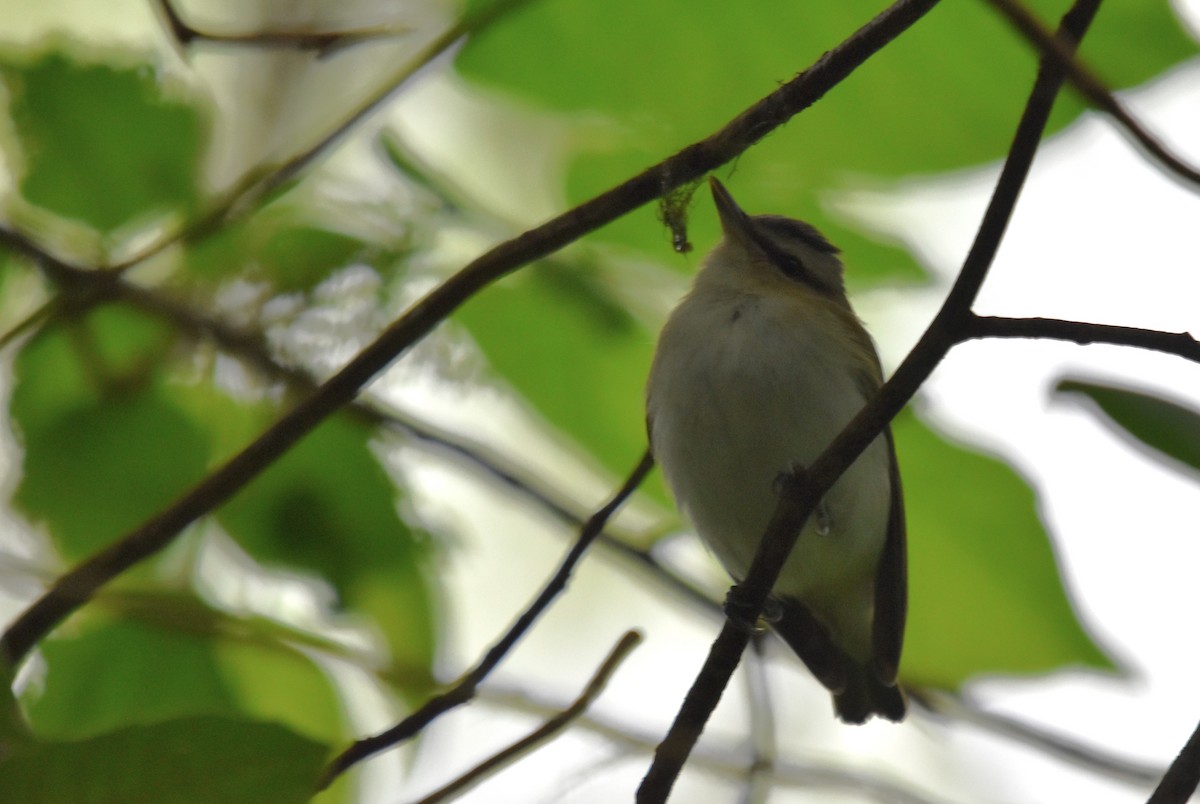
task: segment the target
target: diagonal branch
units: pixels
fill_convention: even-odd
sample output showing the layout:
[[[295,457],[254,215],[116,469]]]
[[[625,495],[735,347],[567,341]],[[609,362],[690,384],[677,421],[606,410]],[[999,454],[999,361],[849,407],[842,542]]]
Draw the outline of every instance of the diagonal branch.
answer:
[[[480,32],[530,0],[499,0],[476,13],[469,13],[421,49],[417,55],[399,68],[381,84],[379,89],[336,126],[305,149],[278,164],[266,165],[250,170],[211,204],[204,213],[163,236],[132,256],[111,267],[112,271],[120,273],[157,255],[178,242],[202,239],[253,210],[255,206],[292,181],[320,156],[389,100],[425,67],[469,36]]]
[[[0,224],[0,243],[36,264],[63,292],[0,337],[0,349],[39,326],[62,305],[65,295],[74,308],[116,300],[156,317],[193,339],[209,339],[225,352],[249,364],[265,377],[286,383],[295,394],[310,394],[320,382],[306,370],[281,363],[272,355],[261,332],[238,328],[165,294],[131,282],[117,272],[92,270],[50,253],[23,234]],[[396,411],[365,393],[348,406],[349,412],[372,425],[392,430],[446,455],[528,499],[571,528],[583,527],[585,519],[564,496],[481,445]],[[661,561],[649,550],[636,547],[628,538],[605,529],[597,539],[606,548],[646,571],[669,589],[701,610],[720,613],[712,597]]]
[[[779,757],[760,771],[764,781],[776,789],[786,786],[817,800],[825,790],[841,799],[846,797],[887,804],[949,804],[945,800],[893,777],[885,771],[869,767],[848,767],[824,753],[809,757]],[[584,715],[575,721],[575,727],[589,732],[603,739],[621,753],[652,754],[659,738],[645,723],[615,719],[611,714],[596,713]],[[714,739],[698,747],[691,760],[691,764],[732,787],[744,781],[755,766],[755,758],[747,756],[743,742]],[[490,685],[479,692],[479,702],[536,715],[546,715],[560,709],[561,704],[509,687]]]
[[[318,32],[298,30],[279,30],[240,34],[220,33],[200,30],[185,21],[170,0],[154,0],[154,4],[162,16],[172,36],[179,45],[185,48],[197,41],[229,45],[262,48],[281,48],[316,51],[319,57],[324,58],[337,50],[375,39],[389,38],[410,32],[405,28],[390,26],[380,26],[325,32]]]
[[[1149,799],[1147,804],[1186,804],[1200,785],[1200,725],[1198,725],[1181,751],[1173,762]]]
[[[1049,59],[1060,69],[1065,69],[1071,82],[1084,98],[1116,120],[1134,140],[1143,146],[1159,165],[1175,177],[1195,186],[1200,184],[1200,171],[1174,154],[1134,117],[1084,62],[1041,24],[1019,0],[985,0],[1004,15],[1017,30],[1040,51],[1044,59]]]
[[[984,710],[958,695],[934,689],[922,689],[911,694],[910,698],[929,711],[932,715],[968,724],[1024,745],[1097,774],[1101,774],[1131,785],[1146,786],[1154,783],[1163,773],[1162,769],[1091,746],[1041,727],[1003,714]]]
[[[637,488],[653,466],[653,460],[648,451],[612,499],[592,516],[581,530],[578,538],[540,594],[478,664],[450,689],[434,697],[403,721],[378,735],[358,740],[336,757],[325,769],[318,784],[318,789],[324,789],[353,765],[379,752],[395,746],[412,738],[439,716],[473,699],[479,686],[501,662],[550,604],[565,588],[574,568],[615,511]]]
[[[599,696],[618,667],[642,639],[641,633],[635,630],[626,632],[573,703],[546,721],[538,728],[517,742],[498,752],[467,772],[436,791],[422,798],[417,804],[434,804],[451,799],[520,759],[554,737],[586,712],[591,705]]]
[[[814,102],[936,5],[937,0],[900,0],[805,71],[748,109],[719,131],[614,188],[528,232],[496,246],[453,275],[416,304],[340,370],[259,437],[167,508],[69,571],[18,617],[0,640],[0,651],[7,662],[15,665],[47,633],[117,575],[169,545],[185,527],[226,502],[248,482],[334,412],[349,403],[366,384],[473,295],[503,275],[551,253],[603,225],[729,161]]]
[[[1058,65],[1044,61],[1027,103],[990,202],[958,278],[931,324],[889,381],[807,470],[795,473],[787,482],[745,580],[731,591],[737,610],[754,619],[761,613],[777,578],[798,538],[801,529],[823,495],[898,413],[955,343],[972,314],[970,310],[985,279],[1028,173],[1065,73]],[[748,628],[728,618],[638,790],[638,803],[664,802],[739,662],[749,638]],[[1089,26],[1100,0],[1077,0],[1060,25],[1065,41],[1078,41]]]

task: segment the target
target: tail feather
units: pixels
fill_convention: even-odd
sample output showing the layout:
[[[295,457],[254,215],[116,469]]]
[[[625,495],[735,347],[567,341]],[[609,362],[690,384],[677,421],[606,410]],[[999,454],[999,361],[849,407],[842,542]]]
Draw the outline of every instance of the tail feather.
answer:
[[[789,599],[782,601],[782,616],[772,626],[797,654],[817,679],[833,694],[835,712],[843,722],[858,724],[864,723],[874,714],[894,722],[902,721],[907,710],[903,694],[892,679],[889,684],[878,676],[874,667],[875,662],[865,665],[853,659],[833,641],[828,631],[801,602]]]
[[[881,682],[866,668],[860,665],[855,665],[855,670],[845,690],[839,693],[834,693],[834,707],[838,717],[846,723],[863,724],[874,714],[894,722],[899,722],[904,719],[906,712],[906,702],[898,686],[888,686]]]

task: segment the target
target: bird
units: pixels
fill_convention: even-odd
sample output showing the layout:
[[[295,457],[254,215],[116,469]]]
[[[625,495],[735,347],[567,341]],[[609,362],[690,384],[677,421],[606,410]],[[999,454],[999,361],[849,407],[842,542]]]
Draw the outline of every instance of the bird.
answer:
[[[736,582],[742,582],[777,504],[783,478],[813,462],[881,386],[882,372],[876,346],[848,302],[839,250],[809,223],[779,215],[748,215],[714,176],[709,182],[724,236],[702,262],[689,291],[671,313],[660,334],[646,387],[646,414],[650,448],[678,505],[701,539]],[[898,723],[905,717],[906,700],[897,682],[907,609],[906,531],[902,489],[891,428],[880,434],[826,493],[807,522],[772,591],[764,617],[832,695],[835,714],[845,723],[861,724],[875,715]]]

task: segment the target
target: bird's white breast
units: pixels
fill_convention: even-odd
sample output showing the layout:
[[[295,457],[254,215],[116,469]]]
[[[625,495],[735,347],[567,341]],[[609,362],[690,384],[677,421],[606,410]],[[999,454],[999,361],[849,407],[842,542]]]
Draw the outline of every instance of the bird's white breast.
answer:
[[[723,285],[698,286],[679,306],[663,330],[648,386],[648,411],[653,451],[680,506],[729,573],[739,580],[744,576],[777,503],[776,479],[795,464],[808,465],[821,453],[866,401],[857,360],[846,352],[856,346],[845,333],[846,322],[823,299],[819,305],[795,296],[740,292]],[[874,573],[887,528],[890,488],[887,447],[881,437],[856,461],[825,498],[822,522],[811,519],[777,584],[775,592],[802,599],[832,630],[842,632],[853,654],[868,649]]]

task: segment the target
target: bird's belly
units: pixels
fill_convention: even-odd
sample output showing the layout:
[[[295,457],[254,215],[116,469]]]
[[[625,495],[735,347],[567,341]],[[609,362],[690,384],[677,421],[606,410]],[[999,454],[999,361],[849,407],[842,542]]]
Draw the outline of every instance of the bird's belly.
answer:
[[[739,580],[744,577],[777,503],[778,477],[795,465],[809,465],[865,403],[854,378],[805,344],[793,344],[781,356],[779,339],[753,339],[772,346],[761,352],[735,339],[697,354],[666,390],[671,399],[656,399],[652,413],[653,449],[680,507],[729,573]],[[800,598],[827,622],[841,617],[828,609],[856,600],[869,609],[872,601],[873,578],[887,528],[890,488],[887,445],[882,437],[873,443],[826,495],[818,515],[810,519],[776,586],[775,593]]]

